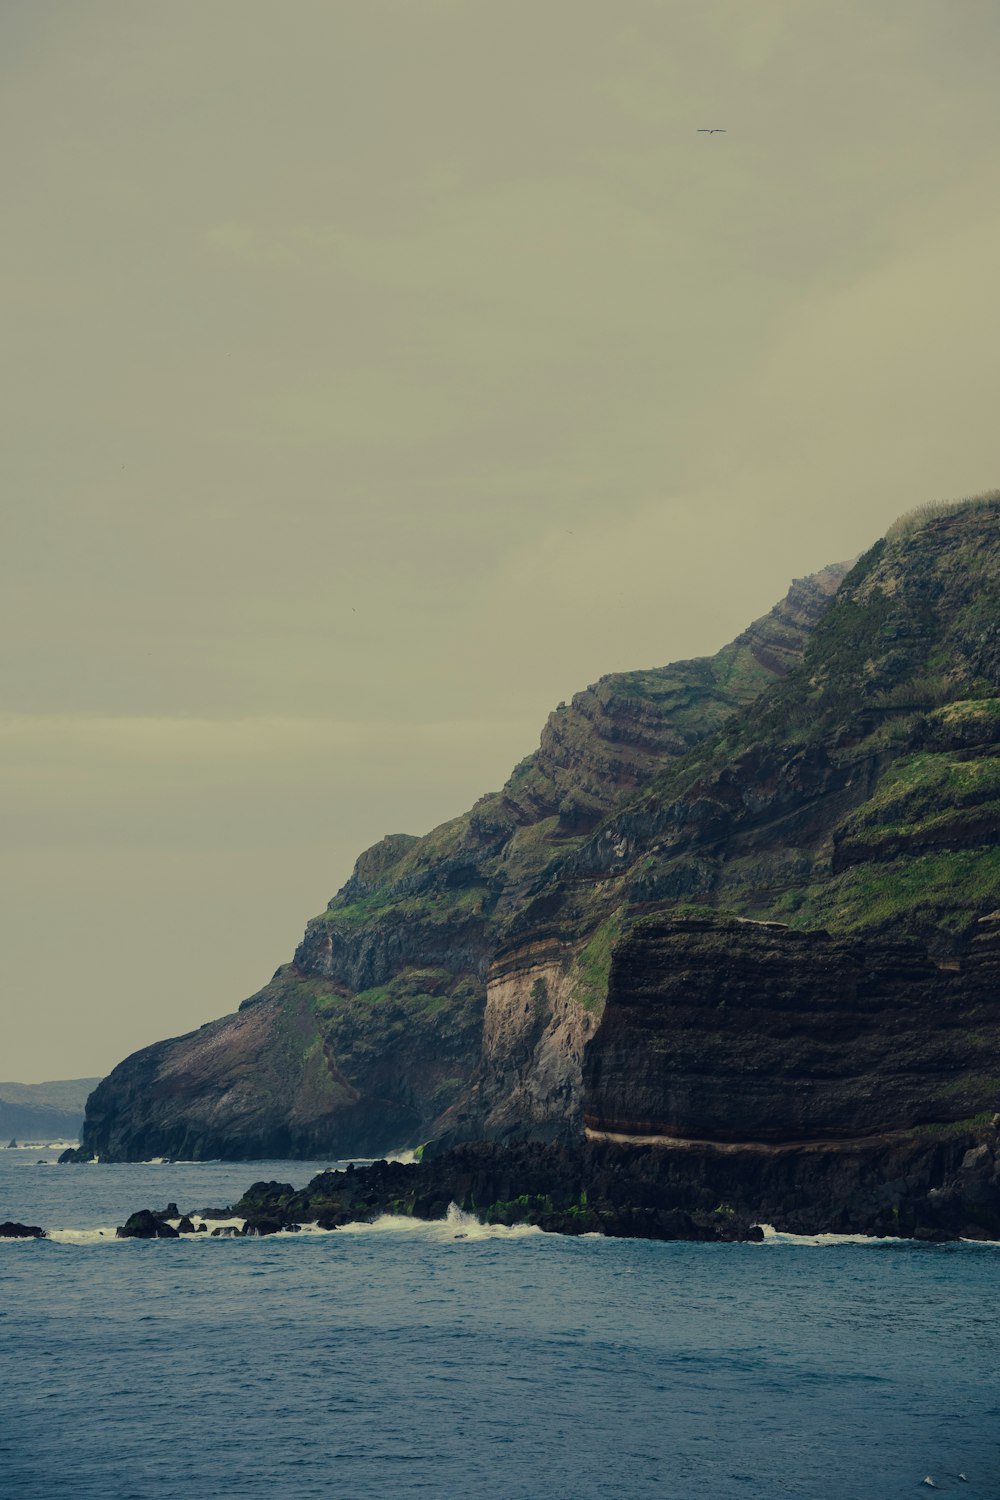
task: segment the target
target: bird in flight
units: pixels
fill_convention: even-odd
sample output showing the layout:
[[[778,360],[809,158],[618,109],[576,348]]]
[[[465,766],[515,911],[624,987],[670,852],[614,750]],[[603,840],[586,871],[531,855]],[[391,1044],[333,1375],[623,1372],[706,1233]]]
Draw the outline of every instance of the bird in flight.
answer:
[[[696,133],[727,133],[726,129],[717,127],[715,128],[699,127]]]

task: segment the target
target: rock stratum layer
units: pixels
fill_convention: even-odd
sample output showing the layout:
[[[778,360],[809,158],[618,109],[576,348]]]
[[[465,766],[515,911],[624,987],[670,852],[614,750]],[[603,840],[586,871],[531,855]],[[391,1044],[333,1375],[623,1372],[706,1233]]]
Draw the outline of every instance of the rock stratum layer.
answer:
[[[926,1132],[951,1131],[949,1151],[971,1151],[1000,1101],[996,960],[989,917],[1000,905],[1000,505],[996,495],[900,523],[850,569],[835,568],[796,583],[784,602],[715,657],[605,679],[550,716],[538,751],[517,767],[503,789],[422,839],[392,835],[362,856],[346,886],[308,929],[292,963],[234,1016],[125,1060],[91,1097],[82,1150],[121,1159],[150,1155],[365,1154],[429,1140],[438,1152],[467,1140],[579,1142],[585,1129],[630,1140],[653,1137],[694,1191],[706,1161],[725,1178],[736,1156],[746,1181],[840,1181],[876,1201],[887,1162],[906,1163],[911,1195],[936,1191],[960,1168]]]
[[[867,941],[738,920],[646,918],[638,921],[614,954],[603,1021],[587,1051],[584,1073],[585,1126],[594,1133],[685,1141],[759,1143],[848,1142],[928,1124],[948,1125],[994,1111],[1000,1079],[1000,920],[987,919],[960,959],[936,959],[921,942]]]

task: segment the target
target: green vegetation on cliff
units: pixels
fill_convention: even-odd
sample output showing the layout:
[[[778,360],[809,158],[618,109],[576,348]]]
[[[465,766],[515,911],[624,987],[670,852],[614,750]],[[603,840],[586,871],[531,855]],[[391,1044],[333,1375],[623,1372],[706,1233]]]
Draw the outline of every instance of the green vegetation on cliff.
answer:
[[[1000,818],[1000,499],[994,495],[960,507],[936,508],[877,544],[853,567],[811,636],[801,662],[714,735],[673,763],[598,829],[576,863],[591,876],[614,877],[635,901],[695,902],[724,911],[846,931],[911,932],[945,945],[998,905],[996,855]]]

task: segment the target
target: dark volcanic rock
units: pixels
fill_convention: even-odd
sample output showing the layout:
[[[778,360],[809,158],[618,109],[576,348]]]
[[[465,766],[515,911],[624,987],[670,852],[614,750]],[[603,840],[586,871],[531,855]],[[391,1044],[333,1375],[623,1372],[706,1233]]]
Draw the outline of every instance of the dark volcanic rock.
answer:
[[[661,1239],[743,1240],[761,1237],[752,1224],[734,1209],[716,1206],[703,1195],[697,1201],[661,1179],[660,1161],[655,1153],[588,1147],[575,1150],[524,1142],[504,1147],[472,1142],[414,1165],[383,1161],[342,1172],[326,1171],[297,1193],[286,1184],[256,1183],[233,1208],[233,1213],[283,1221],[294,1215],[330,1228],[391,1213],[432,1220],[446,1218],[452,1204],[489,1224],[531,1224],[550,1232],[577,1234],[598,1232],[613,1236]]]
[[[0,1239],[18,1239],[29,1238],[38,1239],[46,1237],[44,1229],[37,1226],[31,1226],[12,1221],[0,1222]]]
[[[179,1238],[179,1231],[151,1210],[143,1209],[130,1215],[125,1224],[116,1228],[116,1238],[169,1239]]]
[[[287,1184],[257,1183],[231,1212],[312,1221],[329,1228],[390,1213],[429,1219],[445,1219],[451,1204],[489,1224],[533,1224],[548,1232],[662,1239],[759,1240],[763,1222],[785,1232],[812,1234],[830,1232],[929,1238],[995,1238],[1000,1236],[1000,1143],[995,1123],[971,1128],[941,1127],[847,1143],[764,1147],[699,1144],[672,1148],[596,1140],[574,1148],[525,1142],[504,1146],[482,1142],[465,1144],[411,1165],[385,1161],[343,1172],[325,1171],[297,1192]]]
[[[246,1237],[261,1237],[282,1232],[299,1232],[301,1225],[292,1221],[290,1217],[280,1212],[272,1213],[256,1212],[247,1217],[242,1233]]]
[[[77,1147],[71,1147],[64,1150],[58,1158],[58,1164],[77,1163],[89,1163],[95,1161],[95,1156],[93,1150]]]
[[[743,921],[707,918],[640,920],[615,950],[603,1020],[585,1055],[585,1123],[593,1131],[737,1142],[789,1142],[846,1138],[969,1119],[1000,1104],[996,1062],[1000,1054],[1000,943],[976,941],[948,962],[930,956],[923,944],[875,942]]]

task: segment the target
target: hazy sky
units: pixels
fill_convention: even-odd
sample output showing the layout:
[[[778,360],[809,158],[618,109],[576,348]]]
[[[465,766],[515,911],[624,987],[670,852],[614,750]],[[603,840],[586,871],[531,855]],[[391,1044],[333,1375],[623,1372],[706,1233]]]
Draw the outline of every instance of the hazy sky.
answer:
[[[791,578],[859,551],[910,505],[1000,485],[996,408],[1000,313],[1000,127],[996,105],[1000,10],[991,0],[172,0],[5,0],[0,10],[2,550],[2,1076],[29,1080],[103,1073],[130,1050],[231,1010],[290,956],[305,923],[343,882],[358,851],[388,831],[424,831],[502,782],[556,703],[605,672],[714,650],[780,596]]]

